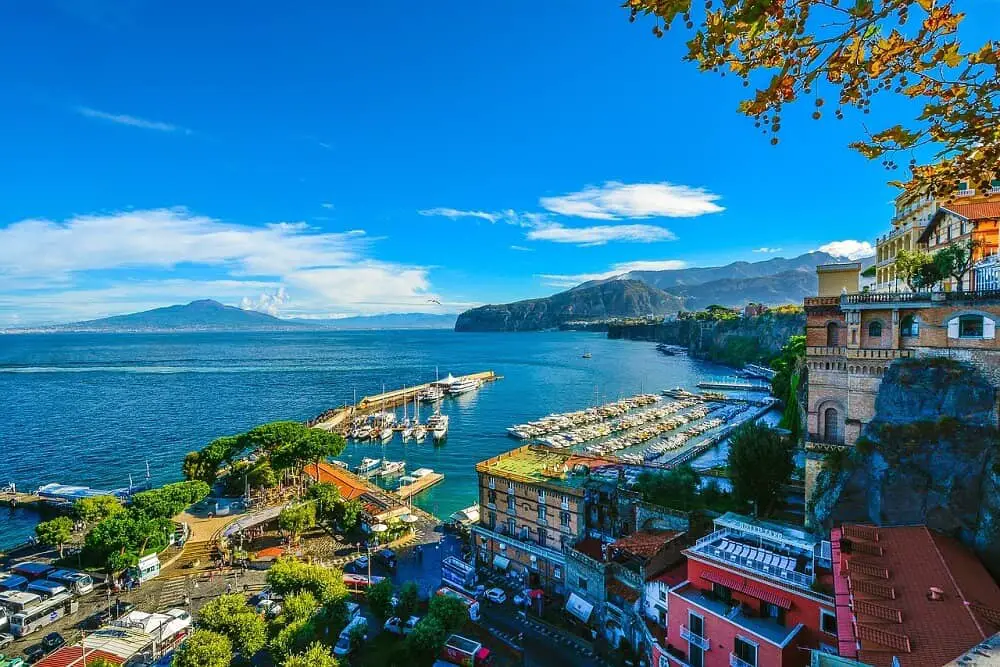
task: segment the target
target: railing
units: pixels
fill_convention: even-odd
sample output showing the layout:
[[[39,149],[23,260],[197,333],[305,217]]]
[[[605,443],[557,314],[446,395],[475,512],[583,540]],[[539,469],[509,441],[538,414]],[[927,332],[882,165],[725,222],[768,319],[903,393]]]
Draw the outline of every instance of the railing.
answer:
[[[929,300],[931,293],[921,292],[863,292],[843,295],[840,298],[841,303],[846,304],[879,303],[886,303],[909,302],[921,300]]]
[[[807,436],[807,441],[816,443],[836,445],[845,445],[845,439],[843,434],[833,434],[829,435],[825,434],[809,433]]]
[[[840,303],[840,296],[819,296],[815,297],[804,297],[804,304],[806,307],[811,306],[838,306]]]
[[[740,658],[734,654],[730,654],[730,658],[729,663],[730,667],[756,667],[755,663],[748,662]]]
[[[862,348],[856,349],[851,348],[846,350],[846,356],[851,359],[859,359],[888,360],[911,357],[913,353],[912,350],[904,349],[881,349],[883,348],[874,349],[870,348],[866,349]]]
[[[806,350],[807,356],[843,356],[847,354],[847,348],[844,346],[808,346]]]
[[[955,197],[969,197],[975,195],[976,191],[975,189],[967,189],[963,190],[957,190],[953,193]]]
[[[989,300],[996,300],[1000,299],[1000,289],[988,289],[981,290],[942,292],[946,301],[966,301]]]
[[[696,548],[705,544],[711,543],[729,535],[730,533],[729,529],[720,529],[697,540],[695,544]]]
[[[724,552],[720,549],[707,548],[698,551],[703,554],[708,555],[727,564],[734,564],[746,569],[763,574],[774,580],[782,581],[797,585],[804,588],[810,588],[814,581],[814,577],[792,570],[787,570],[772,566],[766,565],[756,560]]]
[[[989,188],[987,192],[990,194],[1000,194],[1000,186],[991,186],[993,187]]]
[[[680,632],[681,638],[698,647],[704,650],[710,650],[711,644],[708,638],[692,633],[687,626],[681,625]]]

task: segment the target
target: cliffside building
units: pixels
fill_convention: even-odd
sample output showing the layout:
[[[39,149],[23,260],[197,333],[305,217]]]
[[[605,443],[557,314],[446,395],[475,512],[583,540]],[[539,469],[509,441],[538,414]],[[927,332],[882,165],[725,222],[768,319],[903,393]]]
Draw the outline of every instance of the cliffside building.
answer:
[[[809,375],[807,406],[806,465],[806,498],[810,499],[824,454],[832,449],[852,447],[875,412],[875,400],[885,371],[895,360],[913,357],[946,357],[972,363],[980,368],[995,385],[1000,386],[1000,351],[996,331],[1000,316],[1000,291],[988,290],[937,292],[857,292],[859,264],[818,266],[820,292],[818,296],[805,299],[806,323],[806,359]]]

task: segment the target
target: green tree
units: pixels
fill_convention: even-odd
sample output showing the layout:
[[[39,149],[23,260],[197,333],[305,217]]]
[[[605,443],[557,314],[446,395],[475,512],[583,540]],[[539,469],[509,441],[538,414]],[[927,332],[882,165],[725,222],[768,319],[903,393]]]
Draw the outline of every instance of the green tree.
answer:
[[[434,596],[429,603],[428,614],[438,620],[448,636],[460,629],[469,619],[469,611],[463,602],[456,598],[448,596]]]
[[[375,615],[383,620],[393,615],[392,599],[394,591],[392,582],[389,578],[385,578],[368,589],[367,598],[369,604]]]
[[[896,274],[901,277],[911,290],[929,287],[936,281],[932,280],[934,272],[934,260],[928,253],[918,250],[904,250],[899,251],[896,256],[894,262]],[[924,282],[931,279],[930,283]]]
[[[125,509],[120,500],[113,496],[106,495],[85,498],[75,502],[73,508],[73,512],[75,516],[86,524],[90,525],[108,517],[124,512]]]
[[[322,567],[318,565],[305,563],[294,558],[279,558],[267,572],[267,582],[276,593],[287,595],[303,591],[310,591],[323,606],[347,600],[348,592],[343,582],[343,573],[340,569]]]
[[[806,335],[794,335],[789,338],[776,358],[771,362],[771,366],[775,371],[775,375],[771,382],[772,394],[780,399],[787,401],[791,393],[790,385],[792,376],[798,372],[804,365],[806,342]]]
[[[111,573],[122,572],[129,568],[134,567],[138,564],[138,557],[133,553],[124,551],[120,552],[115,551],[106,556],[104,562],[106,570]]]
[[[248,606],[243,596],[239,594],[224,594],[212,600],[201,608],[198,620],[200,627],[224,635],[230,639],[238,652],[248,660],[265,646],[267,636],[267,626],[263,618],[252,608]]]
[[[334,520],[336,511],[338,507],[342,502],[338,486],[331,483],[322,482],[314,484],[309,487],[306,494],[307,499],[315,501],[317,516],[324,521],[330,521]]]
[[[346,446],[346,441],[340,434],[315,428],[310,428],[302,439],[296,444],[296,453],[300,461],[315,463],[315,478],[319,479],[319,464],[325,459],[340,455]]]
[[[801,412],[797,396],[800,379],[799,373],[797,372],[792,375],[790,385],[788,390],[788,394],[784,399],[785,406],[779,423],[779,427],[786,429],[790,432],[792,440],[797,443],[801,434],[802,429]]]
[[[338,662],[331,654],[329,648],[318,642],[314,642],[308,646],[305,652],[288,656],[282,664],[282,667],[338,667]]]
[[[298,620],[307,619],[313,616],[320,607],[320,605],[314,594],[306,589],[297,593],[287,596],[283,602],[282,607],[281,619],[286,623]]]
[[[959,292],[963,291],[963,279],[973,265],[976,253],[982,246],[982,242],[978,239],[970,239],[972,240],[957,242],[949,245],[936,252],[933,256],[933,264],[942,277],[952,277],[956,282],[956,288]]]
[[[35,527],[36,535],[40,543],[44,545],[58,548],[60,558],[62,558],[65,544],[70,541],[72,536],[73,522],[69,517],[60,516],[51,520],[40,523]]]
[[[415,582],[409,581],[401,586],[398,597],[398,603],[395,610],[395,614],[401,618],[406,619],[413,615],[417,610],[419,602],[419,590]]]
[[[108,517],[94,525],[85,537],[84,543],[88,559],[104,563],[110,571],[121,571],[121,563],[130,562],[150,550],[159,550],[167,545],[173,527],[169,519],[149,518],[130,510],[125,512]],[[113,554],[117,554],[112,563],[111,560]]]
[[[308,428],[303,423],[292,421],[278,421],[257,426],[239,437],[244,449],[259,450],[265,453],[270,454],[295,443],[302,439]]]
[[[278,629],[277,633],[273,638],[270,645],[273,656],[280,661],[288,656],[302,651],[317,639],[319,634],[317,626],[313,618],[302,618],[282,624],[274,623]]]
[[[203,629],[198,629],[177,649],[172,663],[172,667],[228,667],[233,659],[233,651],[232,642],[224,635]]]
[[[290,506],[281,510],[278,519],[278,525],[281,530],[288,532],[291,536],[293,542],[297,542],[300,534],[316,525],[316,504],[313,502],[306,502]]]
[[[754,503],[759,516],[769,516],[780,504],[782,487],[789,479],[794,469],[793,446],[791,441],[772,428],[756,422],[749,422],[742,425],[734,431],[730,439],[728,463],[733,492],[738,503]]]
[[[688,464],[683,464],[664,472],[642,472],[637,479],[636,489],[641,493],[645,501],[660,506],[683,511],[687,511],[699,508],[701,504],[698,492],[700,477],[696,471]]]
[[[433,616],[429,615],[423,618],[417,623],[412,632],[407,638],[407,645],[415,659],[414,663],[419,664],[423,661],[431,661],[439,654],[449,636],[440,620]]]
[[[150,518],[158,518],[169,519],[182,512],[191,505],[196,503],[208,496],[210,489],[206,482],[199,480],[194,480],[170,484],[162,487],[138,493],[133,496],[130,507],[131,511]]]
[[[344,531],[349,532],[357,528],[363,515],[364,509],[362,504],[358,499],[339,502],[334,513],[337,522]]]

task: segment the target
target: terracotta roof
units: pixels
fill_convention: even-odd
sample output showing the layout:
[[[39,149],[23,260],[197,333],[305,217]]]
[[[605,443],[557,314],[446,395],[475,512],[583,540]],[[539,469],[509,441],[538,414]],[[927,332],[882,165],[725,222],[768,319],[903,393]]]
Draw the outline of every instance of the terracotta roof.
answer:
[[[584,538],[575,544],[574,549],[587,556],[595,560],[603,562],[605,560],[602,548],[603,542],[597,538]]]
[[[615,578],[612,578],[607,581],[606,589],[607,595],[616,595],[630,603],[635,602],[640,596],[639,592]]]
[[[678,531],[664,530],[657,531],[643,530],[621,538],[611,544],[611,548],[643,558],[650,558],[658,553],[662,547],[675,537],[682,534]]]
[[[973,203],[965,204],[946,204],[942,208],[969,220],[989,219],[1000,218],[1000,200]]]
[[[312,465],[305,466],[305,472],[312,478],[320,482],[334,484],[338,489],[342,498],[352,500],[361,496],[367,491],[367,487],[354,476],[340,467],[322,462],[319,466],[319,475],[317,480],[316,466]]]
[[[83,665],[83,647],[76,645],[71,646],[65,646],[48,655],[36,664],[36,667],[75,667]],[[88,649],[86,655],[87,665],[98,658],[102,658],[112,664],[121,665],[125,662],[125,659],[112,653],[100,650]]]
[[[839,647],[842,655],[878,667],[892,667],[894,655],[902,667],[934,667],[947,663],[1000,629],[1000,589],[977,558],[958,542],[921,526],[862,528],[848,525],[832,532]],[[931,600],[931,588],[940,590],[941,600]]]
[[[687,580],[687,561],[685,560],[679,564],[649,579],[664,583],[669,587],[673,587]]]

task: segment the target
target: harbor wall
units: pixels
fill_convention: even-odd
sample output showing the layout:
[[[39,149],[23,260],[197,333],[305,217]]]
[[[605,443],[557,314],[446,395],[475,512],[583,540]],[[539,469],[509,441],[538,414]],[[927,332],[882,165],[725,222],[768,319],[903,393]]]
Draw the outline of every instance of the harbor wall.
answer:
[[[801,313],[788,314],[768,312],[756,317],[717,321],[702,321],[691,319],[676,320],[656,323],[612,324],[608,325],[608,338],[648,341],[686,347],[691,357],[739,367],[749,363],[762,363],[766,365],[780,353],[781,348],[791,336],[803,334],[805,325],[805,316]]]

